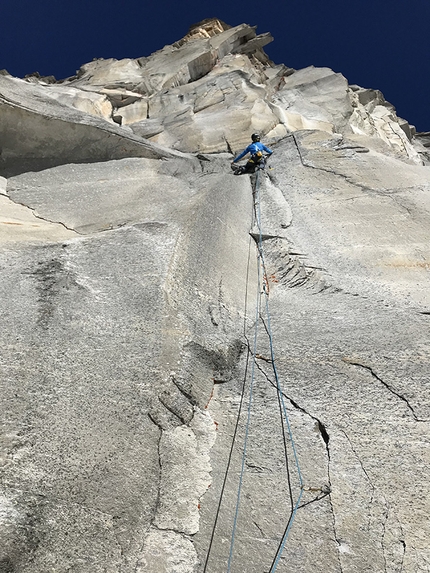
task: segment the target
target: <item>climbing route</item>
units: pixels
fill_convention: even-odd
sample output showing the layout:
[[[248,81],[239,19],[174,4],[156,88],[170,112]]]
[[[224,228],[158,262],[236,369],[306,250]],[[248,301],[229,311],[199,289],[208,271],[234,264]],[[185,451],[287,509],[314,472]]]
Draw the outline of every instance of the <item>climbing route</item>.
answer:
[[[264,560],[267,564],[265,570],[273,573],[277,570],[305,489],[297,451],[287,410],[286,402],[276,364],[275,347],[272,331],[272,319],[269,305],[270,291],[263,244],[263,231],[261,221],[260,185],[265,173],[259,169],[252,179],[253,200],[253,224],[258,228],[258,233],[253,234],[254,240],[250,237],[247,268],[249,273],[252,251],[256,252],[257,264],[256,291],[255,302],[252,315],[248,318],[246,309],[244,324],[244,335],[247,345],[247,352],[240,401],[228,459],[203,572],[210,572],[210,558],[213,544],[217,535],[217,529],[227,487],[236,488],[234,507],[229,507],[231,523],[228,557],[226,558],[225,571],[229,573],[242,570],[246,563],[236,561],[236,543],[240,535],[239,528],[244,502],[243,495],[248,459],[248,450],[251,443],[251,429],[253,420],[255,401],[254,397],[258,387],[255,374],[261,370],[257,360],[262,359],[271,366],[271,375],[265,374],[265,384],[269,383],[276,391],[278,411],[270,415],[279,418],[277,423],[282,442],[284,472],[289,499],[289,511],[285,513],[283,530],[278,534],[278,545],[274,554],[265,555]],[[234,451],[239,452],[240,471],[233,467],[233,456]],[[268,346],[271,354],[265,358],[259,351],[260,345]],[[248,335],[246,322],[252,318],[253,322],[252,335]],[[248,292],[245,292],[245,306],[248,298]]]

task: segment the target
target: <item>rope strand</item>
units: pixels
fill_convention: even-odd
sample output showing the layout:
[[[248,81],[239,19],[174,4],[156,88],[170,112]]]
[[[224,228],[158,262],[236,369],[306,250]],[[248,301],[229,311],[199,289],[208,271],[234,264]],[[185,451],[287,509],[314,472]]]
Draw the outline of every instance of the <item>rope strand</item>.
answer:
[[[226,573],[231,573],[244,477],[251,419],[255,379],[255,367],[260,368],[256,360],[259,322],[263,323],[269,342],[272,368],[275,382],[271,381],[265,373],[266,378],[276,389],[281,427],[289,496],[291,508],[289,517],[268,573],[275,573],[281,557],[298,509],[306,506],[310,502],[300,505],[303,493],[303,480],[296,448],[276,365],[269,305],[269,285],[263,246],[263,236],[261,222],[261,210],[259,189],[260,183],[260,171],[257,171],[255,182],[253,186],[253,215],[258,229],[257,258],[257,291],[255,312],[254,335],[252,352],[246,333],[248,285],[250,258],[250,242],[248,252],[245,295],[244,336],[248,343],[246,364],[241,393],[240,403],[220,496],[206,558],[203,573],[207,570],[228,478],[231,467],[233,454],[237,440],[246,391],[246,381],[249,374],[249,361],[252,354],[252,362],[250,376],[248,403],[243,444],[242,449],[241,466],[232,529],[227,567]],[[292,483],[292,470],[289,459],[287,440],[287,435],[290,442],[300,491],[296,501],[294,497]],[[262,304],[261,298],[265,294],[265,305]],[[264,306],[266,319],[261,315]]]

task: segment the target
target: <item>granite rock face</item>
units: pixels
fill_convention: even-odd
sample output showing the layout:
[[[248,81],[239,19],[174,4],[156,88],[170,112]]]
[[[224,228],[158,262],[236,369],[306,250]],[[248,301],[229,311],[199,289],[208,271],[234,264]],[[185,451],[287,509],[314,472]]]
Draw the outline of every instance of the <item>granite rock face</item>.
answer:
[[[296,70],[272,63],[262,49],[272,38],[245,24],[232,28],[216,18],[192,26],[186,37],[152,55],[134,60],[95,60],[62,82],[33,75],[23,80],[0,74],[0,246],[2,326],[0,350],[0,573],[178,573],[248,571],[425,573],[429,568],[428,482],[429,454],[430,176],[427,134],[417,134],[378,91],[349,85],[342,75],[324,67]],[[234,153],[246,145],[255,130],[275,152],[265,173],[235,178],[229,166]],[[282,538],[296,498],[302,499],[284,544]]]

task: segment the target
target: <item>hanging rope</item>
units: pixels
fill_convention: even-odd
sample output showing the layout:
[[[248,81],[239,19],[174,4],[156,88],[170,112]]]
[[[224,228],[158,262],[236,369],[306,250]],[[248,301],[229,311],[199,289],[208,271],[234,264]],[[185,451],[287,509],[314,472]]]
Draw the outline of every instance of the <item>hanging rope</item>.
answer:
[[[231,467],[234,448],[237,440],[240,421],[244,403],[245,391],[249,368],[249,361],[252,356],[247,410],[241,460],[241,466],[230,543],[229,554],[226,573],[231,573],[240,507],[247,452],[252,409],[255,378],[255,366],[259,367],[256,361],[257,355],[258,328],[261,319],[268,336],[272,368],[275,380],[274,387],[276,388],[281,424],[287,478],[291,509],[288,520],[271,565],[269,573],[275,572],[280,560],[297,511],[301,507],[300,502],[304,491],[301,471],[284,398],[276,365],[269,305],[269,284],[267,276],[262,237],[260,195],[259,190],[261,173],[257,171],[253,192],[254,202],[254,215],[258,230],[257,259],[257,292],[255,312],[254,335],[252,353],[246,333],[248,284],[250,260],[250,244],[248,251],[245,302],[244,336],[248,343],[247,357],[239,407],[226,469],[203,572],[206,573],[212,548],[228,477]],[[291,472],[288,452],[287,435],[291,445],[298,482],[300,487],[297,499],[294,498],[291,480]],[[267,324],[262,315],[261,296],[265,296],[265,311]]]
[[[250,346],[248,342],[247,349],[247,353],[244,376],[241,390],[241,394],[238,412],[237,414],[233,436],[222,486],[221,491],[211,535],[210,541],[207,552],[203,572],[206,573],[210,557],[221,508],[223,500],[228,477],[232,460],[233,453],[236,442],[243,405],[244,401],[246,381],[248,376],[249,361],[250,355]],[[248,244],[248,252],[245,291],[244,316],[244,336],[247,340],[246,333],[247,311],[248,287],[249,272],[252,240],[250,236]]]
[[[282,537],[270,568],[269,573],[275,572],[281,558],[284,547],[300,503],[303,493],[303,481],[296,449],[284,398],[278,374],[275,357],[272,331],[271,326],[271,316],[269,306],[269,289],[265,290],[265,303],[267,322],[266,330],[268,335],[271,355],[271,362],[276,384],[277,394],[283,416],[281,416],[281,424],[284,431],[284,422],[286,424],[294,457],[295,464],[300,488],[298,496],[294,504],[292,494],[290,478],[288,477],[291,505],[292,503],[292,510]],[[257,171],[255,186],[255,202],[256,218],[259,235],[258,248],[264,271],[264,275],[267,281],[266,267],[264,257],[261,220],[260,185],[260,177],[261,172]],[[288,453],[285,446],[286,465],[288,469]]]
[[[241,467],[235,510],[230,546],[227,568],[227,573],[230,573],[231,569],[235,539],[241,496],[245,467],[247,446],[248,442],[251,413],[253,394],[253,390],[255,378],[255,369],[257,349],[258,328],[260,309],[260,298],[259,294],[261,286],[261,277],[259,260],[257,262],[257,299],[255,313],[254,340],[253,347],[250,385],[249,389],[248,408],[242,454]]]

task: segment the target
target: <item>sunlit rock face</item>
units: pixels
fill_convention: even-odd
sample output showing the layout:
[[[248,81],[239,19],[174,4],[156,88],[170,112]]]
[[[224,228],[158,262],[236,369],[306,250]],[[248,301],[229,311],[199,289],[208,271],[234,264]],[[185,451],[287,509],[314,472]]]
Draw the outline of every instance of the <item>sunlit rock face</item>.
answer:
[[[123,155],[148,156],[148,151],[136,144],[133,135],[184,152],[219,152],[240,149],[247,141],[249,132],[258,131],[275,140],[297,130],[314,129],[346,135],[368,136],[386,143],[398,156],[419,164],[426,158],[413,145],[414,128],[404,120],[398,118],[392,105],[387,103],[380,91],[350,86],[342,75],[327,68],[308,68],[296,71],[283,65],[274,65],[263,51],[263,46],[272,41],[270,34],[257,35],[255,29],[245,24],[231,28],[221,21],[214,19],[193,27],[185,38],[149,56],[135,59],[98,59],[83,66],[74,77],[55,84],[48,84],[34,76],[28,79],[25,85],[13,78],[1,77],[3,106],[12,105],[3,128],[8,143],[7,150],[14,147],[18,156],[32,161],[36,145],[47,164],[54,161],[52,147],[62,147],[57,132],[69,142],[68,157],[74,148],[77,161],[85,161],[85,151],[89,160],[106,159],[114,154],[112,147],[128,148]],[[100,145],[103,150],[110,147],[108,155],[94,144],[84,150],[82,143],[97,124],[89,115],[109,123],[105,127],[111,145]],[[34,134],[27,143],[14,141],[13,126],[23,120],[29,127],[32,122]],[[44,137],[45,128],[37,122],[43,113],[69,119],[66,126],[53,124]],[[2,161],[13,161],[6,153]],[[122,144],[115,145],[122,134]]]
[[[193,26],[184,38],[145,58],[97,60],[83,66],[74,77],[59,82],[33,74],[24,80],[0,73],[0,281],[2,325],[0,351],[0,573],[208,573],[277,571],[284,573],[426,572],[430,561],[428,515],[429,420],[430,208],[429,133],[417,134],[378,90],[350,86],[344,76],[327,68],[294,69],[270,61],[262,48],[273,39],[245,24],[233,28],[214,17]],[[235,178],[228,165],[256,130],[274,152],[265,173]],[[301,502],[285,544],[280,547],[294,499],[302,492]],[[287,436],[286,413],[294,441]]]

